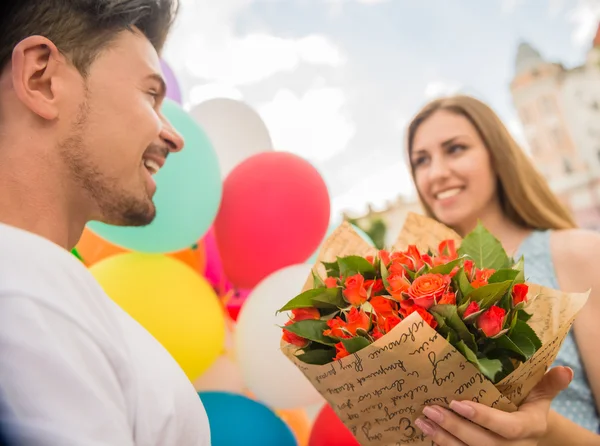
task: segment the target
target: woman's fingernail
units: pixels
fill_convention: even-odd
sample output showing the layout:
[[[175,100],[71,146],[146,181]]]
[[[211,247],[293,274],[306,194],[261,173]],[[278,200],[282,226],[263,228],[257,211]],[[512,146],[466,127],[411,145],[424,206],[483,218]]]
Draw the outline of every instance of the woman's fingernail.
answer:
[[[425,406],[423,410],[423,414],[433,421],[438,424],[441,424],[443,421],[443,416],[442,412],[438,409],[434,407]]]
[[[435,433],[435,426],[430,422],[422,418],[418,418],[415,420],[415,424],[425,435],[429,436],[433,436]]]
[[[463,402],[453,400],[450,403],[450,407],[453,411],[466,418],[470,418],[474,417],[475,413],[475,409],[471,406]]]

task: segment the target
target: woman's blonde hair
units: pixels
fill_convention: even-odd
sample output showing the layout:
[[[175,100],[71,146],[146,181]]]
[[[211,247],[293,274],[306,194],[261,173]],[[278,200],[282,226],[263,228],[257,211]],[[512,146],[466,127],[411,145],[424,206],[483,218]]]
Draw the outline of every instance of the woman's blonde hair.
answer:
[[[572,216],[551,190],[545,180],[535,168],[523,151],[512,137],[500,119],[489,106],[470,96],[459,95],[435,100],[427,104],[413,119],[408,127],[407,138],[408,157],[412,154],[414,137],[419,126],[437,111],[443,110],[466,117],[475,128],[489,152],[498,180],[498,192],[501,205],[506,216],[520,226],[533,229],[564,229],[573,228],[577,226]],[[429,217],[436,218],[431,210],[426,204],[419,193],[422,205]],[[412,175],[415,182],[415,169],[410,162]]]

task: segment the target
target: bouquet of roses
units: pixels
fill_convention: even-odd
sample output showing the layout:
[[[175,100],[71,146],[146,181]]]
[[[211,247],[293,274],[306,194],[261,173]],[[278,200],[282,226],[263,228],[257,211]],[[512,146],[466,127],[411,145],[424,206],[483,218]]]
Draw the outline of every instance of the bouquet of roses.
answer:
[[[429,219],[411,213],[395,248],[389,251],[370,249],[347,225],[343,225],[326,241],[304,291],[278,311],[291,311],[290,318],[283,328],[282,343],[285,352],[313,383],[362,444],[376,445],[416,443],[423,439],[412,424],[426,404],[448,405],[452,399],[470,399],[509,411],[514,410],[540,378],[553,360],[574,318],[588,295],[569,295],[525,283],[524,262],[510,259],[498,241],[481,224],[462,240],[452,231]]]

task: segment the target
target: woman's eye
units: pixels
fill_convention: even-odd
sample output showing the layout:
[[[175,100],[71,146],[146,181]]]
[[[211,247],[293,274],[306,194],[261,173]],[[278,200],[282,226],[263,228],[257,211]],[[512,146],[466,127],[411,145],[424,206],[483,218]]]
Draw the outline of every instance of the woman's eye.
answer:
[[[413,166],[416,167],[417,167],[423,164],[427,161],[427,157],[423,156],[422,156],[415,158],[412,162]]]
[[[450,146],[448,150],[448,153],[452,154],[461,152],[465,150],[466,150],[466,146],[465,146],[461,144],[455,144],[451,146]]]

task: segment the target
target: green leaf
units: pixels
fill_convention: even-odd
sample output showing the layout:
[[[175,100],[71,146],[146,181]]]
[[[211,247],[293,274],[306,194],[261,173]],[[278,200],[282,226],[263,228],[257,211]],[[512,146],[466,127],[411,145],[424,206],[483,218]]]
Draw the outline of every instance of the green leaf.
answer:
[[[456,345],[457,350],[459,350],[467,360],[476,366],[481,372],[485,376],[493,382],[495,382],[497,374],[502,371],[502,362],[497,359],[477,358],[476,354],[462,341],[459,341]]]
[[[517,318],[522,321],[526,322],[529,321],[532,316],[532,315],[523,310],[517,310]]]
[[[474,336],[469,330],[458,314],[456,305],[434,305],[428,310],[435,316],[436,314],[444,318],[446,324],[456,332],[461,340],[465,342],[470,349],[477,351],[477,347]]]
[[[357,274],[365,275],[363,274],[368,273],[374,274],[375,272],[374,266],[368,261],[364,258],[359,256],[349,256],[345,257],[338,257],[338,263],[340,270],[341,275],[344,277],[348,277]]]
[[[295,355],[299,360],[305,363],[309,364],[318,365],[322,365],[327,364],[333,361],[336,354],[336,348],[331,349],[331,348],[326,349],[320,348],[315,349],[307,350],[303,353]]]
[[[537,349],[533,342],[530,338],[523,334],[517,332],[509,336],[509,337],[514,344],[518,346],[525,356],[527,360],[534,355]]]
[[[328,289],[321,289],[322,293],[312,298],[312,302],[314,307],[319,308],[333,308],[340,309],[348,307],[348,303],[344,300],[341,288],[330,288]]]
[[[411,281],[412,282],[415,278],[416,273],[410,269],[407,265],[402,265],[407,274]]]
[[[325,345],[334,345],[338,342],[334,339],[323,335],[323,331],[329,328],[326,321],[320,320],[302,320],[281,328],[283,328],[304,338]]]
[[[388,282],[389,273],[386,266],[385,266],[384,262],[380,262],[380,270],[382,278],[382,281],[386,290],[390,288],[389,280]]]
[[[316,288],[321,288],[325,287],[325,283],[324,282],[318,274],[313,270],[311,270],[311,272],[313,279],[313,287]]]
[[[334,277],[338,278],[340,275],[340,268],[337,262],[322,262],[326,269],[328,278],[329,277]]]
[[[340,302],[340,298],[338,298],[341,292],[341,288],[318,288],[305,291],[291,300],[283,307],[276,312],[278,313],[294,309],[311,307],[324,308],[340,308],[336,305]],[[342,309],[348,305],[344,302]]]
[[[456,281],[457,287],[460,291],[463,297],[468,296],[473,290],[472,286],[471,286],[469,281],[463,268],[461,268],[456,275],[454,279]]]
[[[496,346],[499,348],[504,349],[517,354],[518,358],[522,361],[528,360],[529,356],[520,348],[521,347],[510,339],[507,335],[503,335],[495,340]],[[530,343],[531,348],[533,348],[533,344]]]
[[[515,279],[515,283],[521,283],[525,282],[524,267],[524,258],[522,255],[518,263],[512,268],[515,270],[519,271],[519,273]]]
[[[459,258],[442,265],[440,265],[435,267],[430,270],[430,273],[435,274],[440,274],[444,275],[451,274],[449,273],[464,260],[461,258]]]
[[[341,341],[348,352],[352,354],[366,347],[372,343],[366,338],[362,336],[356,336],[349,339],[342,339]]]
[[[488,280],[488,284],[495,283],[499,283],[507,281],[514,281],[519,274],[519,270],[509,269],[500,269],[495,272]]]
[[[534,346],[536,351],[541,348],[542,344],[541,341],[533,329],[524,321],[518,318],[517,319],[514,328],[510,331],[509,336],[513,339],[521,337],[525,337],[531,341]]]
[[[478,302],[481,308],[487,308],[496,303],[504,296],[512,285],[512,281],[507,281],[503,282],[485,285],[475,289],[467,296],[473,301]]]
[[[498,270],[510,266],[509,259],[500,242],[479,222],[476,228],[464,238],[458,251],[461,256],[464,255],[469,256],[474,262],[476,267],[481,268]]]

